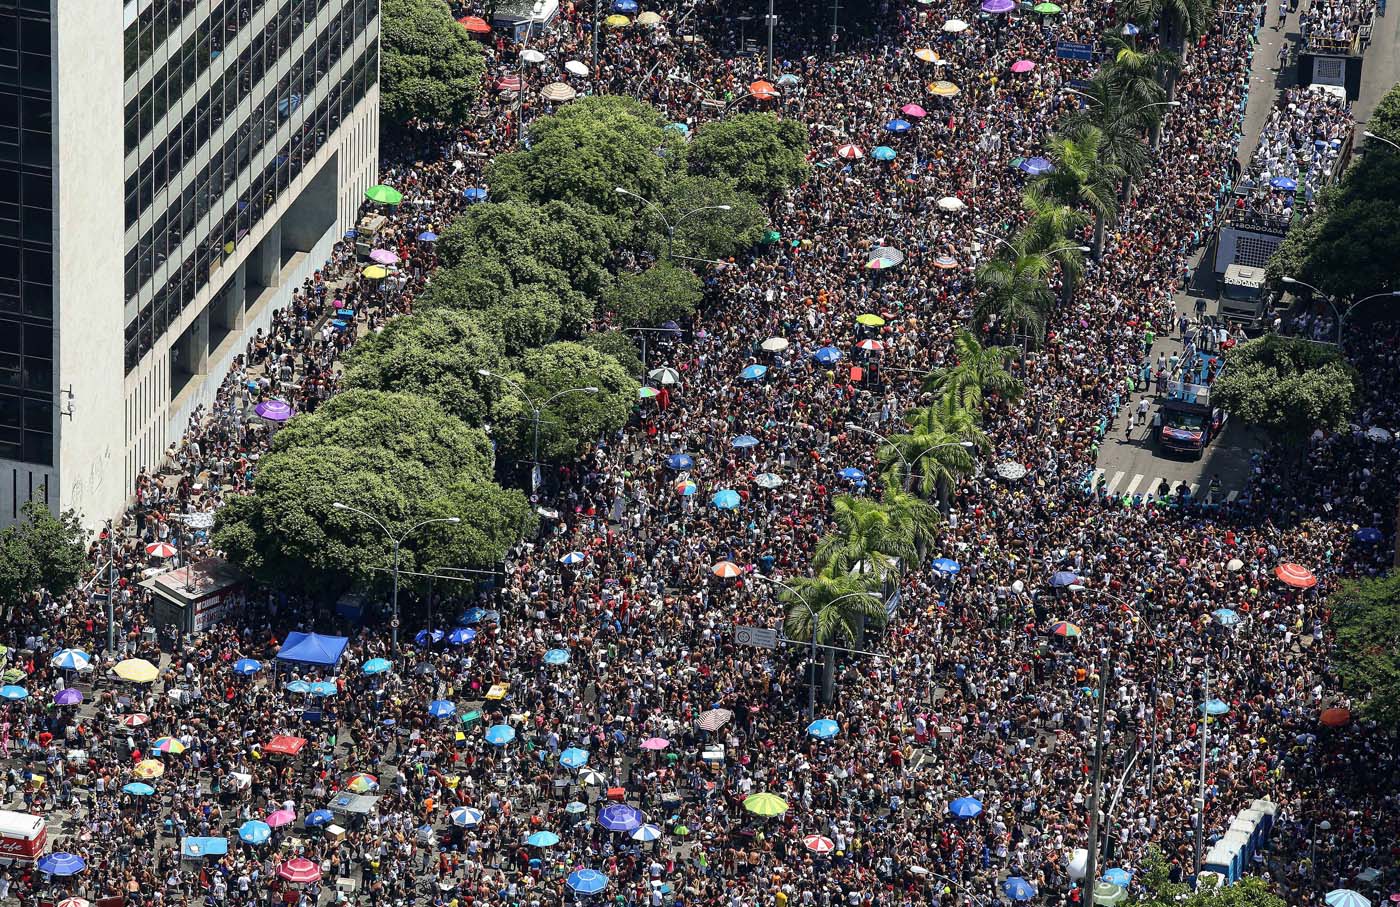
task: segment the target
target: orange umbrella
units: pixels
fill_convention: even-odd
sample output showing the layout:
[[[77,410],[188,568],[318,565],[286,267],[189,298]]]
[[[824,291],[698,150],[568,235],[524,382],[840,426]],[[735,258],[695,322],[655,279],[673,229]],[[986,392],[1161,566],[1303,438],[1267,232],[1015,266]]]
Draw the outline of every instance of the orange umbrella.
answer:
[[[475,16],[466,16],[456,20],[466,31],[476,34],[486,34],[491,31],[491,27],[483,18]]]
[[[1343,726],[1349,723],[1351,716],[1348,708],[1334,707],[1325,710],[1321,713],[1320,720],[1321,724],[1327,727],[1335,728]]]
[[[726,560],[718,562],[712,566],[712,573],[718,577],[725,579],[736,578],[741,574],[741,570],[735,563]]]
[[[1285,563],[1276,568],[1275,574],[1283,583],[1294,588],[1305,589],[1314,587],[1317,583],[1317,579],[1311,571],[1300,565],[1292,563]]]
[[[777,97],[779,93],[776,87],[770,82],[759,80],[750,84],[749,89],[750,93],[760,100],[769,100]]]

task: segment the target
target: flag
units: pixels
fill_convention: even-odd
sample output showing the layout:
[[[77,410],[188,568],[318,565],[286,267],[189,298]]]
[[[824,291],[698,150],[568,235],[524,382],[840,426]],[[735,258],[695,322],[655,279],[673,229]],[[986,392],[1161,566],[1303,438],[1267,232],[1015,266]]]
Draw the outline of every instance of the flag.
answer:
[[[902,591],[897,589],[894,593],[887,598],[885,608],[888,620],[892,620],[900,604]]]

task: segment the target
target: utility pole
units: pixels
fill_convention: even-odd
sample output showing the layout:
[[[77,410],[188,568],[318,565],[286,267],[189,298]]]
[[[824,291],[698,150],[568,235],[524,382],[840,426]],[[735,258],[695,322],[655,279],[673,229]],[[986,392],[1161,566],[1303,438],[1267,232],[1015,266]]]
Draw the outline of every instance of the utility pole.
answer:
[[[1201,741],[1200,760],[1196,806],[1194,866],[1194,873],[1198,878],[1203,860],[1205,791],[1209,715],[1202,706],[1201,711]],[[1208,665],[1204,670],[1202,704],[1209,701],[1210,678]]]
[[[1097,696],[1098,700],[1096,718],[1094,724],[1094,742],[1091,789],[1089,804],[1089,839],[1081,905],[1087,907],[1093,905],[1093,890],[1097,875],[1103,757],[1103,740],[1108,680],[1113,668],[1113,657],[1111,652],[1105,658],[1101,668]]]
[[[773,58],[774,52],[773,48],[775,16],[774,15],[774,0],[769,0],[768,5],[767,27],[768,29],[767,52],[767,80],[771,82],[774,77],[774,63]]]
[[[837,43],[839,35],[838,22],[839,0],[833,0],[832,7],[832,30],[831,39],[833,46]]]
[[[591,35],[592,71],[593,78],[597,77],[599,50],[598,43],[599,20],[601,0],[595,0],[594,6]]]
[[[108,574],[107,619],[107,649],[109,654],[114,653],[115,647],[115,622],[114,599],[116,583],[115,540],[115,521],[107,520],[108,536],[109,565]]]

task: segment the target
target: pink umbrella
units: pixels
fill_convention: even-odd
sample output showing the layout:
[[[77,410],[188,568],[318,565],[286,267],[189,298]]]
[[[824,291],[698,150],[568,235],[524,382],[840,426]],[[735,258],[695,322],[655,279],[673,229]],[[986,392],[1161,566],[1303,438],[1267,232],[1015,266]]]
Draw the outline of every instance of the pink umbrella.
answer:
[[[303,857],[296,857],[282,864],[277,873],[279,877],[290,882],[304,884],[319,881],[321,877],[321,872],[318,865]]]
[[[926,111],[919,105],[911,103],[901,108],[901,112],[907,117],[912,118],[922,118],[926,116]]]
[[[175,547],[163,542],[155,542],[147,545],[145,549],[147,555],[152,557],[164,559],[172,557],[177,553]]]
[[[1020,59],[1013,63],[1010,68],[1013,73],[1026,73],[1034,70],[1036,64],[1032,61],[1027,59]]]
[[[274,828],[285,826],[291,824],[295,818],[295,812],[289,809],[279,809],[269,814],[265,821],[268,826]]]
[[[392,251],[387,249],[378,248],[370,251],[369,258],[379,264],[388,265],[396,264],[399,260],[399,256]]]
[[[647,750],[658,751],[666,748],[669,744],[669,739],[658,737],[651,737],[643,741],[640,745],[642,749]]]

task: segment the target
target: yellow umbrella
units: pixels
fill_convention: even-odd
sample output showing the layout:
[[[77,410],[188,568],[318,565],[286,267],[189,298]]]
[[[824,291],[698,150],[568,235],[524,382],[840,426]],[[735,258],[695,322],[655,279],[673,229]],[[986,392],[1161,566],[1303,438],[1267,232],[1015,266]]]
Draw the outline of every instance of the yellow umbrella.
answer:
[[[940,62],[942,60],[935,51],[930,48],[924,47],[916,50],[914,54],[918,60],[928,63]]]
[[[618,14],[614,14],[609,16],[604,20],[604,24],[614,28],[625,27],[631,24],[631,20],[626,16]]]
[[[133,770],[133,774],[137,777],[143,779],[151,779],[161,777],[165,771],[165,766],[159,761],[152,759],[148,759],[137,763]]]
[[[932,94],[943,97],[954,97],[960,93],[960,88],[956,85],[950,82],[940,80],[932,83],[927,86],[927,90]]]
[[[388,272],[383,266],[375,264],[367,267],[363,270],[362,274],[367,278],[374,280],[382,279],[388,276]]]
[[[118,677],[124,680],[137,683],[149,683],[155,680],[159,673],[157,667],[144,659],[135,658],[122,661],[115,666],[114,671]]]
[[[866,313],[858,316],[856,320],[859,324],[869,327],[880,327],[886,324],[885,320],[881,317],[872,313]]]
[[[772,793],[762,792],[746,797],[743,803],[746,810],[756,815],[764,817],[771,817],[781,815],[787,811],[788,805],[786,801]]]
[[[647,11],[640,14],[636,20],[636,24],[645,27],[653,27],[661,23],[662,17],[657,13],[653,11]]]

